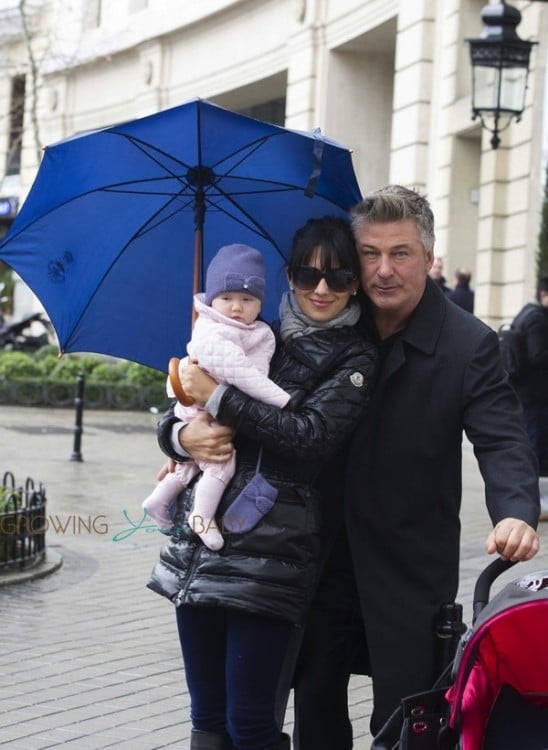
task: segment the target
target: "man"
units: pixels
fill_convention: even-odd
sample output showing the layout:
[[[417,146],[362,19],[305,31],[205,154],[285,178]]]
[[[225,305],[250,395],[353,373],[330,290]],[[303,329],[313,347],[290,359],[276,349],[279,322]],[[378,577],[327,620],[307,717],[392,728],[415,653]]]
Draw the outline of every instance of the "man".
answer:
[[[461,445],[463,428],[471,441],[485,482],[487,507],[494,526],[486,541],[487,551],[514,560],[530,560],[537,552],[538,491],[535,460],[527,443],[518,402],[501,367],[496,333],[481,322],[451,303],[427,275],[433,261],[434,219],[427,201],[416,192],[391,185],[368,196],[353,210],[352,221],[362,268],[361,281],[365,296],[361,322],[364,333],[379,344],[380,370],[369,415],[355,432],[348,458],[345,497],[347,534],[364,625],[374,697],[371,731],[376,734],[403,697],[429,689],[439,674],[433,625],[442,604],[454,602],[458,589],[461,483]],[[358,653],[349,643],[350,628],[343,640],[339,623],[352,619],[348,586],[337,596],[331,571],[341,567],[340,542],[327,564],[307,626],[295,693],[297,734],[295,746],[301,750],[349,750],[348,714],[319,711],[314,726],[310,718],[312,704],[321,700],[341,707],[342,671]],[[331,644],[345,641],[336,654]],[[319,658],[311,659],[310,642]],[[340,693],[330,696],[330,684]],[[328,602],[324,591],[333,593]]]
[[[451,304],[428,276],[433,260],[434,232],[432,211],[424,197],[400,186],[389,186],[366,198],[353,212],[353,225],[362,267],[363,306],[362,329],[379,344],[381,367],[369,414],[355,433],[348,457],[344,498],[347,538],[342,521],[337,539],[325,537],[330,553],[308,623],[295,685],[296,747],[302,750],[350,750],[352,739],[345,689],[356,659],[372,675],[374,695],[372,732],[376,734],[403,697],[429,688],[437,676],[433,622],[442,604],[453,602],[458,588],[461,476],[461,447],[463,427],[473,444],[485,482],[487,506],[495,527],[487,539],[487,551],[515,560],[530,560],[538,550],[537,523],[539,511],[535,461],[521,422],[521,407],[501,368],[496,334],[477,319]],[[189,453],[222,458],[230,449],[230,434],[224,431],[217,444],[211,429],[198,436],[194,422],[182,430],[178,440]],[[343,507],[332,480],[325,507]]]
[[[433,281],[438,284],[441,290],[445,293],[447,293],[451,291],[450,287],[446,285],[446,280],[443,274],[443,261],[440,257],[435,257],[433,261],[432,266],[428,274]]]
[[[447,298],[469,313],[473,313],[474,307],[474,293],[470,286],[471,278],[472,274],[470,270],[466,268],[459,268],[455,273],[454,278],[455,288],[448,292]]]
[[[514,384],[515,388],[522,403],[526,428],[531,445],[538,458],[541,484],[541,518],[548,521],[548,275],[540,277],[537,286],[537,304],[527,304],[516,317],[515,322],[524,335],[527,366],[521,379]]]

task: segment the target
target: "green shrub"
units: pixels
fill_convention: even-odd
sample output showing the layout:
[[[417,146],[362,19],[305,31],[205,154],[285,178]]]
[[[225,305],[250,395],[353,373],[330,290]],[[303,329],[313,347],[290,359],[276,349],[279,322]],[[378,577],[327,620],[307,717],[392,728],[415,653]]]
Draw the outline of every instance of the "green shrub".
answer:
[[[17,511],[22,507],[22,495],[20,490],[12,487],[0,486],[0,513]]]
[[[11,380],[22,378],[39,378],[42,374],[40,364],[33,359],[30,355],[25,352],[12,351],[0,352],[0,378]]]
[[[137,386],[145,386],[159,384],[165,384],[166,376],[163,372],[131,362],[127,366],[127,382],[134,384]]]
[[[537,269],[537,280],[548,273],[548,167],[547,165],[545,176],[544,198],[542,206],[540,228],[538,238],[538,248],[536,260]]]
[[[105,383],[116,383],[125,381],[128,367],[126,362],[101,362],[94,367],[94,368],[88,379],[90,381]]]
[[[91,408],[119,408],[128,409],[155,406],[159,408],[167,407],[168,400],[165,392],[166,374],[150,368],[123,360],[106,360],[99,355],[91,354],[78,355],[73,353],[59,358],[57,347],[48,345],[35,352],[0,351],[0,403],[32,405],[69,406],[75,398],[78,375],[83,372],[85,377],[85,405]]]
[[[83,370],[80,358],[64,355],[60,360],[59,358],[51,370],[47,373],[47,377],[53,380],[57,380],[61,381],[66,380],[76,380],[78,375]]]
[[[87,354],[83,355],[78,355],[78,360],[80,364],[81,370],[85,372],[87,375],[91,375],[94,372],[96,368],[102,365],[104,361],[100,356],[92,354]],[[76,358],[76,355],[71,355],[75,358]]]
[[[37,361],[40,366],[42,374],[45,378],[49,378],[54,371],[60,363],[60,359],[56,354],[50,353],[46,353],[39,357]]]
[[[47,358],[52,357],[57,361],[59,358],[59,349],[57,345],[53,344],[48,344],[43,346],[38,349],[33,353],[33,357],[35,360],[42,361]]]

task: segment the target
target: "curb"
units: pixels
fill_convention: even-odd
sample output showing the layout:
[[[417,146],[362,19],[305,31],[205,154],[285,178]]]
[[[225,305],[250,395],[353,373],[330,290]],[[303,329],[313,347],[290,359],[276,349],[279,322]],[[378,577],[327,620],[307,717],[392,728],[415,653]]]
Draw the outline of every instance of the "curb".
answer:
[[[60,568],[63,561],[61,555],[47,548],[45,558],[38,564],[30,568],[26,569],[7,571],[4,573],[0,571],[0,587],[11,585],[42,578],[54,572]]]

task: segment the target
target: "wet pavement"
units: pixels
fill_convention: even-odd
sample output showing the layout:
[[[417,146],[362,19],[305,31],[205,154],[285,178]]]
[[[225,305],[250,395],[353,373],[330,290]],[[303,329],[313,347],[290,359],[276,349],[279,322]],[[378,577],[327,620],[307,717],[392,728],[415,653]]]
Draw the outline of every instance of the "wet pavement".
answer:
[[[0,406],[0,472],[12,471],[19,485],[29,476],[45,485],[48,500],[47,563],[24,581],[0,586],[0,746],[15,750],[69,747],[75,750],[188,748],[190,731],[189,702],[183,676],[173,606],[144,587],[164,537],[151,525],[143,525],[140,505],[154,483],[154,475],[164,461],[155,440],[156,415],[147,412],[85,411],[80,446],[81,461],[71,459],[75,451],[75,414],[73,409],[41,409]],[[473,584],[488,560],[482,547],[489,528],[481,481],[470,446],[464,445],[463,535],[460,597],[469,623]],[[371,707],[370,683],[367,677],[352,677],[349,700],[357,750],[369,748],[368,724]],[[540,525],[544,545],[539,558],[520,567],[520,573],[548,567],[548,523]],[[516,576],[515,569],[504,574],[493,587],[493,592]],[[291,734],[293,716],[290,704],[284,729]],[[9,579],[0,574],[0,585]]]

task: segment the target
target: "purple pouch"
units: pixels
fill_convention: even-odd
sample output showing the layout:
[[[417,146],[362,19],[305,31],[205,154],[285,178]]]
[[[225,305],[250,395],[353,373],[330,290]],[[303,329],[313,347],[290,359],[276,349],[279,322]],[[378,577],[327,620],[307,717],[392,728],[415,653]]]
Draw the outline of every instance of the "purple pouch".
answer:
[[[223,517],[223,528],[232,533],[246,533],[255,527],[258,523],[272,508],[278,495],[278,490],[271,485],[258,471],[251,480],[234,500],[229,507]]]

